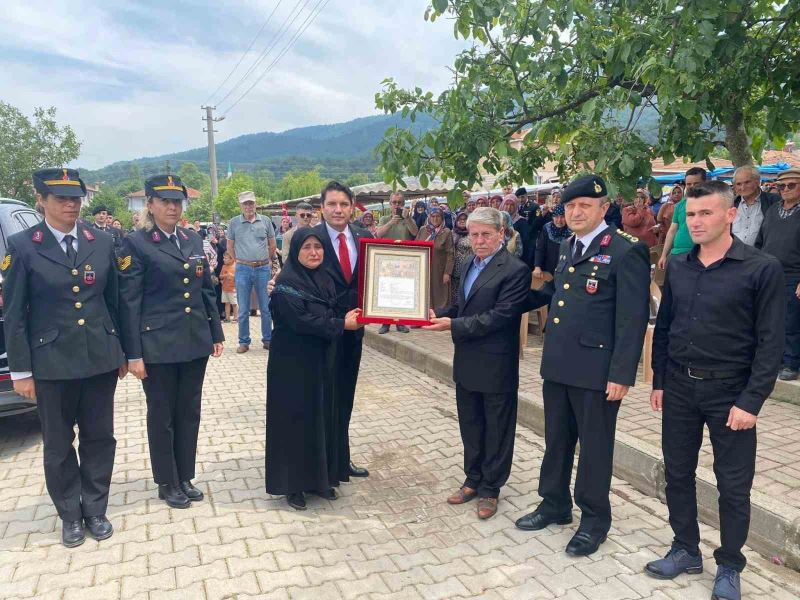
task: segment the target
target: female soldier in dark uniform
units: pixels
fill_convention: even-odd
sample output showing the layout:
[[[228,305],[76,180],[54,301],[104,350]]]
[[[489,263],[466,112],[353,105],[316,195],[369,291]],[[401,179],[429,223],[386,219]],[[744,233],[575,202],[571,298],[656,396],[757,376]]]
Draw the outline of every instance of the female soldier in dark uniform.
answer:
[[[145,184],[147,203],[141,229],[127,235],[117,259],[120,276],[120,314],[123,346],[126,350],[130,372],[142,381],[148,404],[147,425],[151,462],[159,497],[173,508],[188,508],[192,501],[202,500],[204,494],[190,483],[195,474],[195,460],[201,410],[202,385],[209,355],[220,356],[224,341],[210,271],[201,239],[194,231],[177,227],[187,190],[176,176],[162,175],[149,178]]]
[[[116,445],[113,430],[113,407],[117,376],[123,377],[127,370],[119,339],[117,320],[118,282],[111,236],[77,222],[85,186],[73,169],[42,169],[32,175],[44,221],[8,238],[8,252],[2,262],[6,348],[15,391],[30,399],[36,399],[42,427],[46,486],[62,522],[62,543],[69,548],[85,542],[84,523],[95,540],[110,538],[114,529],[105,516]],[[76,422],[80,433],[78,455],[73,447]]]

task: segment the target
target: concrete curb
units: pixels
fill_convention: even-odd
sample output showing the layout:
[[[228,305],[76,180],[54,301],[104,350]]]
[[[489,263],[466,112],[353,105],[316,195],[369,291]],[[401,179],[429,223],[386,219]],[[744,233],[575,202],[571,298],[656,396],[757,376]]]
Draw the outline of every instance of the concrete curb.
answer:
[[[768,558],[778,556],[787,566],[800,571],[800,511],[754,489],[751,494],[751,521],[748,545]],[[664,465],[660,449],[624,433],[616,432],[614,474],[628,482],[641,492],[665,501]],[[452,360],[390,336],[380,335],[371,329],[366,329],[365,342],[368,346],[417,369],[438,381],[452,385]],[[717,489],[713,472],[707,468],[697,467],[697,494],[700,520],[717,528],[719,524]],[[527,394],[519,393],[518,421],[542,436],[544,432],[544,410],[541,402]]]

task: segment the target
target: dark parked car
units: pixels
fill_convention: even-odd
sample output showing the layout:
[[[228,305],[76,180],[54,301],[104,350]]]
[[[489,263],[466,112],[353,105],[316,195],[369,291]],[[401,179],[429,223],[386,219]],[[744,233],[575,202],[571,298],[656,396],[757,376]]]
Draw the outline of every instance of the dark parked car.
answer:
[[[0,259],[5,258],[8,238],[15,233],[22,231],[39,223],[43,217],[28,205],[22,202],[10,199],[0,198]],[[36,404],[14,392],[8,365],[4,333],[4,319],[2,313],[2,297],[0,294],[0,417],[32,411],[36,409]],[[0,291],[2,288],[2,275],[0,275]]]

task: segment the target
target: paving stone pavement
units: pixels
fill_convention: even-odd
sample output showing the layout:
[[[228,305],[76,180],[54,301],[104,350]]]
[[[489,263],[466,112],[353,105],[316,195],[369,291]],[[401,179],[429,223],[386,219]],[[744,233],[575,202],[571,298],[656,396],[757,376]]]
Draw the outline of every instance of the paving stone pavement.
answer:
[[[765,404],[759,416],[758,427],[758,451],[754,488],[800,510],[800,406],[770,399]],[[650,385],[643,382],[641,368],[638,381],[622,403],[618,417],[617,430],[631,435],[661,450],[661,413],[652,412],[649,403]],[[520,391],[542,401],[542,380],[539,374],[542,345],[539,336],[530,335],[528,346],[520,363]],[[407,334],[398,334],[393,330],[388,335],[401,340],[410,341],[419,347],[452,360],[453,346],[449,333],[429,332],[414,330]],[[711,469],[713,458],[710,441],[706,430],[699,465]]]
[[[514,470],[503,492],[497,516],[486,522],[477,521],[474,504],[458,507],[447,506],[443,498],[461,483],[461,448],[452,389],[366,347],[352,426],[354,461],[371,469],[371,477],[341,486],[341,499],[331,502],[312,497],[307,513],[297,513],[264,492],[265,351],[254,347],[247,355],[234,355],[235,328],[226,324],[228,347],[224,356],[209,363],[198,452],[197,484],[208,497],[188,510],[174,510],[157,500],[150,473],[145,424],[145,401],[139,382],[127,377],[119,386],[116,401],[117,454],[108,516],[116,528],[113,538],[68,550],[59,545],[60,524],[46,494],[41,463],[41,443],[37,417],[31,415],[0,420],[0,598],[55,600],[140,600],[351,599],[443,599],[447,598],[609,600],[627,599],[688,600],[709,598],[715,567],[708,559],[704,575],[664,582],[640,574],[645,563],[663,553],[670,537],[665,508],[658,500],[643,496],[623,481],[614,479],[612,498],[615,519],[610,538],[592,558],[572,559],[562,551],[573,529],[553,527],[535,534],[516,531],[512,522],[537,502],[536,487],[544,440],[522,426],[517,430]],[[800,598],[800,576],[748,552],[750,564],[743,577],[746,599],[781,600]],[[704,554],[709,558],[719,535],[713,528],[701,526]]]

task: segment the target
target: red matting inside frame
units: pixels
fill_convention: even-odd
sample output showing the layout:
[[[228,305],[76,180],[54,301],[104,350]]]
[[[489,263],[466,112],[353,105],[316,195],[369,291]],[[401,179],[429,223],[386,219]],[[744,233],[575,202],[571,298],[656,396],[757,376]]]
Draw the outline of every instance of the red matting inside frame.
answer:
[[[363,302],[365,282],[366,258],[366,246],[372,244],[376,244],[388,246],[407,246],[426,247],[430,248],[429,258],[432,263],[434,242],[422,241],[408,241],[374,238],[361,238],[359,241],[358,282],[358,306],[363,310],[364,302]],[[429,325],[432,323],[427,319],[401,319],[368,317],[358,316],[358,322],[365,324],[380,324],[399,325],[420,326]],[[429,294],[429,289],[425,292]]]

